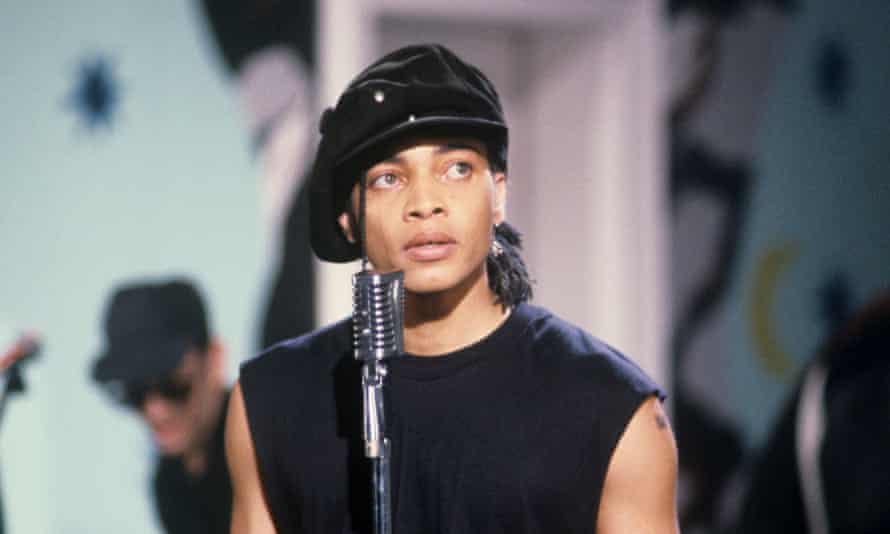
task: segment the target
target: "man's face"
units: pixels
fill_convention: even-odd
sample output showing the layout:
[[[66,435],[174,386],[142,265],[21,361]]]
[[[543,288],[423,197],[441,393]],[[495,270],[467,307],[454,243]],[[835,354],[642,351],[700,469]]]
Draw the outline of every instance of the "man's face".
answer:
[[[206,354],[201,354],[196,351],[188,351],[180,364],[163,382],[169,392],[165,392],[164,387],[150,388],[139,408],[139,412],[151,431],[154,440],[162,455],[178,456],[202,446],[205,439],[212,430],[215,417],[213,406],[215,391],[216,357],[211,351]]]
[[[503,173],[491,173],[484,144],[474,139],[450,138],[417,139],[401,144],[392,151],[392,155],[369,168],[363,175],[367,185],[366,196],[367,255],[375,270],[382,273],[403,270],[405,274],[405,287],[410,292],[425,294],[445,291],[461,285],[488,284],[485,272],[485,259],[490,249],[493,227],[504,219],[505,179]],[[340,225],[350,240],[355,240],[354,229],[348,214],[340,215]],[[351,199],[354,213],[359,213],[359,190],[357,185],[353,190]]]

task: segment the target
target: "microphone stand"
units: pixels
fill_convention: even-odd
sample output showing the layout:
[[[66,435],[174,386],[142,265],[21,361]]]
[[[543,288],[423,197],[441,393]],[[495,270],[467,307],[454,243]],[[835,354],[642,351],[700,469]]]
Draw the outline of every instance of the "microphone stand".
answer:
[[[16,365],[6,371],[0,372],[0,379],[2,379],[2,384],[0,384],[0,424],[4,418],[6,405],[9,398],[12,394],[22,392],[25,388],[25,384],[20,371]]]
[[[363,436],[365,443],[365,456],[372,461],[372,481],[374,528],[375,534],[391,534],[391,500],[390,468],[391,446],[385,432],[384,384],[387,373],[386,359],[397,355],[403,351],[402,318],[403,272],[377,274],[364,270],[352,276],[355,302],[353,317],[355,356],[362,363],[363,417]]]
[[[22,368],[26,361],[36,356],[40,349],[40,345],[37,338],[32,335],[24,335],[10,349],[0,355],[0,426],[2,426],[7,402],[11,395],[24,393],[26,386],[22,373]],[[0,534],[5,533],[5,520],[2,499],[0,499]]]
[[[40,344],[35,335],[22,335],[6,352],[0,353],[0,423],[2,423],[7,402],[13,394],[20,394],[26,392],[26,384],[22,372],[23,368],[27,361],[35,357],[40,350]]]
[[[391,480],[390,473],[391,444],[385,433],[384,385],[387,372],[386,359],[396,356],[403,352],[404,344],[403,339],[404,273],[400,271],[383,274],[377,274],[368,269],[368,260],[365,248],[365,184],[360,182],[360,195],[359,223],[363,253],[362,260],[362,270],[352,276],[353,296],[353,314],[354,354],[356,359],[362,362],[363,418],[363,436],[365,444],[365,455],[372,463],[373,520],[375,534],[392,534]]]
[[[364,419],[365,453],[372,463],[373,520],[375,534],[391,534],[391,512],[390,443],[385,436],[383,392],[383,380],[386,374],[386,367],[384,363],[367,362],[363,365],[362,384],[364,395]]]

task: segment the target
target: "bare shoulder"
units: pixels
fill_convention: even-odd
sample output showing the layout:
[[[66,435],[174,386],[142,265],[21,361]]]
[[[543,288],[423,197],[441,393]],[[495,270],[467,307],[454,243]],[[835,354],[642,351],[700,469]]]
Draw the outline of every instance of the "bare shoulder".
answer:
[[[275,529],[263,495],[252,438],[250,432],[240,383],[236,383],[231,395],[226,418],[225,439],[225,449],[233,490],[233,508],[231,526],[232,534],[250,533],[255,534],[275,534]]]
[[[631,418],[611,458],[604,485],[597,520],[597,530],[599,534],[644,532],[649,533],[677,533],[678,529],[676,507],[677,453],[674,437],[666,414],[661,402],[653,396],[642,403]]]

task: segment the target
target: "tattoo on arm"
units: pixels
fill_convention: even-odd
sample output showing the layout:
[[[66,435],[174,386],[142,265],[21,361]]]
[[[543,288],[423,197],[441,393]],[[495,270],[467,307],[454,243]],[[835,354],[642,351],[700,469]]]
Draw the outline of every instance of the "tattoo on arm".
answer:
[[[659,413],[658,413],[656,414],[655,415],[655,420],[657,425],[660,429],[664,429],[668,427],[668,423],[667,419],[663,414]]]

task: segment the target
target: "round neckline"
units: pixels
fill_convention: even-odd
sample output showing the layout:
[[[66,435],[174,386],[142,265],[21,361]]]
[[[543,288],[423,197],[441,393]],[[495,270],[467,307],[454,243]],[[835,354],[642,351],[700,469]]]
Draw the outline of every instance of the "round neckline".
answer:
[[[522,326],[521,316],[524,304],[519,304],[512,310],[507,318],[486,336],[471,344],[451,352],[439,355],[425,356],[404,353],[388,361],[389,372],[393,377],[421,381],[435,380],[451,376],[476,363],[489,352],[489,348],[502,343],[520,330]]]

